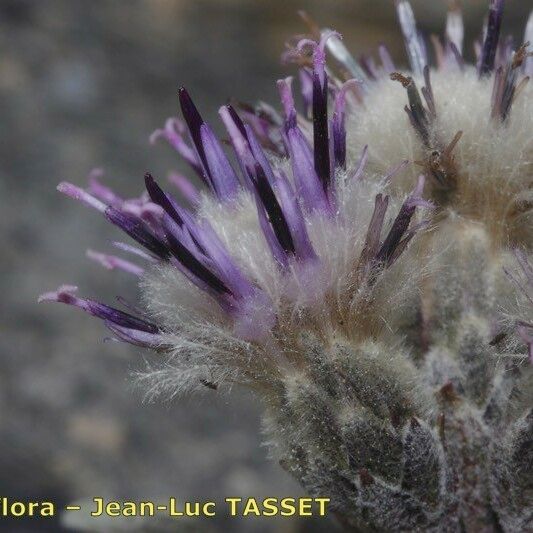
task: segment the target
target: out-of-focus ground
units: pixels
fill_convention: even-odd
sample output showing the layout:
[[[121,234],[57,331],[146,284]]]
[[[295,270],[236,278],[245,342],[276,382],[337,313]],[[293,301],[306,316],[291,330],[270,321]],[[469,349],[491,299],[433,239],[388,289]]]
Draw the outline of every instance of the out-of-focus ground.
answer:
[[[143,403],[143,394],[132,386],[131,372],[143,368],[142,354],[134,348],[98,341],[106,335],[101,323],[64,306],[37,306],[37,294],[66,282],[78,284],[82,293],[112,301],[115,294],[135,294],[134,281],[118,273],[107,273],[84,257],[85,248],[106,249],[118,233],[94,213],[57,194],[54,186],[63,179],[83,185],[87,172],[94,166],[103,166],[109,179],[125,196],[139,193],[145,169],[163,178],[170,169],[187,170],[170,149],[162,145],[151,147],[147,141],[149,133],[177,110],[177,86],[186,84],[206,118],[215,123],[218,106],[232,96],[244,101],[277,100],[274,81],[291,71],[278,62],[286,38],[305,29],[295,12],[304,7],[320,24],[340,30],[348,47],[359,53],[368,52],[384,41],[400,63],[404,53],[391,0],[278,1],[212,0],[1,0],[0,5],[1,220],[0,307],[0,495],[15,499],[54,500],[59,504],[100,495],[124,499],[177,498],[221,499],[226,496],[298,496],[301,489],[275,464],[268,461],[261,441],[258,403],[249,394],[235,390],[226,395],[207,391],[205,396],[154,404]],[[420,26],[429,33],[443,31],[445,2],[413,1]],[[509,0],[504,27],[520,39],[531,2]],[[249,520],[230,523],[233,531],[295,531],[304,527],[298,523]],[[479,35],[487,1],[465,2],[468,44]],[[57,519],[38,522],[0,519],[1,531],[58,531]],[[221,519],[191,530],[223,531]]]

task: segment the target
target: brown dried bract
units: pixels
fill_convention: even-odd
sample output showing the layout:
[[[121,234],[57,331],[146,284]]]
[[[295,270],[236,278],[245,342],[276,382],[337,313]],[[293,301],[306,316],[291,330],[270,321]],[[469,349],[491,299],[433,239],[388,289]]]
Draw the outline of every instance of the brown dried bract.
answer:
[[[394,72],[390,74],[390,79],[393,81],[397,81],[401,83],[404,88],[406,88],[410,86],[413,81],[412,77],[405,76],[398,72]]]

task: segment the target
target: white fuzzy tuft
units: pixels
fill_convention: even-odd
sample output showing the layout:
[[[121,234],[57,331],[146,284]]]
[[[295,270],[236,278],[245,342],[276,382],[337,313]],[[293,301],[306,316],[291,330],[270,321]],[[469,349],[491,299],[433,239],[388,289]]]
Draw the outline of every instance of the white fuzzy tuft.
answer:
[[[457,188],[451,207],[462,215],[498,225],[506,225],[511,236],[521,241],[530,239],[518,226],[532,222],[523,220],[509,221],[520,203],[531,201],[533,178],[533,136],[530,131],[533,118],[533,88],[530,83],[516,98],[508,121],[503,125],[491,118],[491,102],[493,87],[493,77],[480,80],[474,67],[466,67],[464,73],[458,70],[430,71],[437,112],[435,132],[444,145],[450,143],[459,130],[464,133],[453,153],[458,171]],[[404,108],[408,102],[406,92],[400,83],[390,80],[382,80],[366,98],[364,104],[350,114],[348,129],[348,146],[353,158],[367,143],[369,147],[369,170],[381,175],[401,160],[422,161],[429,155],[410,123]],[[393,180],[393,185],[403,191],[408,190],[420,169],[411,164],[407,171]],[[424,84],[423,80],[415,79],[419,90]],[[509,236],[504,233],[502,241]]]

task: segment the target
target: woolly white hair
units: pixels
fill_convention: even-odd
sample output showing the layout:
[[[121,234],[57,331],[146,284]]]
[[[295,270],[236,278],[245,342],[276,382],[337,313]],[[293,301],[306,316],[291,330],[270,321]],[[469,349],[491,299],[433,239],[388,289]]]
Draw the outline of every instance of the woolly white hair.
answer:
[[[480,79],[475,67],[465,66],[463,71],[457,69],[431,70],[431,78],[437,114],[434,133],[445,143],[449,143],[460,130],[463,135],[454,150],[456,166],[460,171],[456,192],[451,203],[451,208],[461,214],[490,224],[504,243],[509,239],[531,245],[531,232],[524,231],[523,225],[531,224],[531,214],[513,219],[521,211],[519,206],[533,200],[533,136],[530,131],[533,118],[533,87],[528,83],[516,97],[509,120],[503,125],[491,118],[493,78]],[[349,115],[348,134],[348,147],[353,157],[365,144],[369,145],[369,169],[376,173],[383,173],[400,159],[423,162],[428,156],[404,110],[407,100],[405,89],[398,83],[383,79],[365,98],[364,103]],[[419,169],[413,164],[407,171],[393,181],[393,186],[406,192]],[[414,78],[419,87],[424,81]]]
[[[357,263],[363,249],[367,229],[373,212],[376,195],[384,190],[382,176],[368,176],[352,180],[349,172],[337,177],[337,218],[333,220],[318,212],[307,213],[305,219],[311,241],[319,259],[317,263],[304,266],[294,262],[288,272],[282,273],[276,264],[257,219],[257,210],[252,196],[244,189],[231,204],[220,203],[210,195],[203,195],[197,215],[210,223],[242,271],[270,297],[278,318],[279,330],[262,345],[247,343],[233,334],[230,320],[205,292],[201,291],[171,265],[160,265],[148,270],[141,282],[143,301],[150,315],[175,335],[166,335],[165,340],[172,348],[173,357],[167,367],[147,374],[144,379],[152,383],[151,394],[182,392],[205,382],[237,381],[255,385],[260,381],[272,385],[281,367],[297,363],[299,332],[311,331],[330,344],[341,331],[346,338],[373,336],[383,339],[392,338],[400,323],[415,319],[413,300],[418,298],[419,279],[425,274],[424,268],[412,270],[408,258],[421,253],[419,249],[408,250],[394,265],[380,276],[372,290],[373,297],[370,303],[365,286],[359,288],[355,275]],[[388,207],[389,226],[399,210],[403,195],[398,195]],[[198,375],[191,375],[192,358],[197,358]],[[260,308],[255,319],[261,320]]]

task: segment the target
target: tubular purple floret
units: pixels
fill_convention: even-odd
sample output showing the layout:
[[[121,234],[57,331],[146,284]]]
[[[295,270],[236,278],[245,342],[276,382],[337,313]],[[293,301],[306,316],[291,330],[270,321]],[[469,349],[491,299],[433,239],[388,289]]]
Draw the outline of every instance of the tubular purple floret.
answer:
[[[304,216],[302,212],[295,193],[288,179],[284,173],[280,171],[275,188],[281,204],[284,215],[291,232],[292,239],[294,243],[295,255],[297,259],[305,261],[318,259],[311,243],[307,230]]]
[[[100,180],[104,174],[103,170],[100,168],[95,168],[90,171],[88,177],[88,184],[87,191],[94,196],[108,205],[120,206],[125,201],[120,197],[110,188],[103,184]]]
[[[245,123],[244,128],[248,144],[255,162],[260,166],[266,177],[271,185],[275,184],[276,179],[271,165],[254,133],[252,127]]]
[[[172,225],[162,217],[159,222],[160,232],[164,241],[168,230],[187,247],[193,249],[198,249],[202,254],[204,251],[195,239],[190,234],[190,228],[193,223],[193,218],[187,210],[179,205],[170,194],[165,193],[154,180],[148,172],[145,176],[145,185],[148,193],[152,199],[166,214],[166,216],[172,221]]]
[[[115,247],[121,250],[141,258],[147,261],[152,263],[157,262],[158,258],[150,253],[146,251],[126,243],[118,241],[113,241],[112,244]]]
[[[254,183],[256,191],[256,200],[261,228],[271,249],[272,253],[282,268],[288,268],[291,257],[298,261],[313,260],[317,258],[308,236],[304,218],[293,190],[286,176],[281,171],[277,177],[275,186],[271,187],[267,180],[262,175]]]
[[[131,344],[138,347],[157,350],[165,346],[164,337],[160,334],[147,332],[135,329],[123,327],[106,320],[104,323],[107,328],[114,334],[117,340]]]
[[[244,125],[235,111],[230,104],[219,107],[219,115],[226,128],[233,146],[240,160],[246,159],[250,154]]]
[[[352,79],[345,82],[338,91],[335,98],[334,108],[331,132],[333,143],[334,168],[346,169],[346,138],[345,117],[346,95],[347,91],[361,83],[363,83],[360,80]]]
[[[262,232],[268,245],[272,255],[282,270],[288,269],[289,265],[289,253],[285,250],[283,248],[275,233],[273,226],[270,221],[268,215],[257,194],[255,196],[259,225]]]
[[[373,263],[378,252],[380,244],[380,238],[386,213],[388,208],[389,201],[389,197],[380,193],[376,195],[374,202],[374,209],[368,226],[364,244],[360,259],[362,266],[367,267]]]
[[[219,115],[229,135],[231,143],[237,156],[237,158],[241,171],[241,173],[244,177],[244,184],[249,190],[253,191],[248,175],[248,168],[253,167],[254,163],[254,158],[249,145],[247,134],[244,124],[232,106],[228,104],[219,108]]]
[[[160,328],[156,325],[120,310],[92,300],[79,298],[74,295],[78,287],[67,285],[63,285],[56,291],[45,293],[39,297],[38,302],[59,302],[79,308],[91,315],[101,319],[106,327],[115,334],[115,339],[124,342],[137,346],[156,350],[161,347],[164,343]]]
[[[287,155],[282,140],[282,132],[279,130],[283,123],[281,116],[270,106],[263,102],[261,102],[254,107],[240,103],[239,107],[243,122],[249,125],[265,150],[267,150],[280,157],[284,157]]]
[[[431,209],[434,205],[421,197],[425,182],[425,177],[421,175],[418,179],[416,187],[404,202],[396,218],[393,223],[389,232],[376,256],[376,262],[390,265],[398,257],[397,249],[402,250],[406,243],[402,244],[404,237],[410,240],[414,234],[407,234],[410,223],[417,207],[421,207]]]
[[[488,75],[493,71],[495,63],[496,54],[500,36],[501,24],[503,16],[504,6],[504,0],[491,0],[489,11],[486,33],[481,52],[478,71],[480,77]]]
[[[120,310],[94,300],[85,298],[80,298],[75,295],[78,289],[76,286],[68,285],[62,285],[55,291],[44,293],[39,297],[38,302],[57,302],[75,306],[92,315],[117,326],[153,334],[159,333],[160,329],[157,325]]]
[[[166,120],[164,128],[155,130],[150,136],[149,140],[152,145],[159,139],[164,139],[168,144],[174,148],[203,180],[203,177],[201,165],[197,155],[192,147],[184,140],[183,136],[186,132],[186,128],[182,121],[174,116]]]
[[[215,193],[221,201],[229,201],[234,199],[240,189],[240,184],[236,174],[218,140],[211,129],[207,124],[203,124],[200,129],[201,131],[201,138],[203,145],[206,161],[207,169]]]
[[[313,51],[313,69],[316,75],[318,76],[321,86],[324,86],[327,81],[325,71],[325,67],[326,57],[325,53],[327,41],[334,36],[338,39],[342,39],[341,35],[337,32],[333,30],[326,30],[321,36],[318,42],[311,39],[301,39],[297,44],[297,51],[302,52],[307,47],[311,47]]]
[[[130,219],[137,219],[140,223],[144,221],[153,227],[157,227],[161,213],[160,208],[145,197],[123,200],[109,189],[109,193],[105,193],[101,190],[95,191],[103,197],[105,195],[108,199],[113,200],[111,204],[104,203],[94,195],[87,191],[79,187],[67,182],[62,182],[57,186],[57,190],[69,197],[79,201],[85,205],[94,209],[107,216],[107,210],[111,208]]]
[[[118,269],[137,276],[141,276],[144,272],[144,269],[136,264],[121,258],[117,256],[106,254],[89,249],[86,252],[87,257],[109,270]]]
[[[133,239],[159,258],[165,260],[169,258],[169,253],[164,243],[149,227],[144,221],[137,217],[128,213],[124,213],[119,210],[109,206],[104,213],[107,219],[112,223],[121,229]]]
[[[231,105],[220,107],[219,113],[225,125],[238,158],[242,170],[245,177],[245,182],[249,189],[253,189],[251,180],[253,179],[256,173],[256,164],[258,164],[271,184],[275,181],[274,175],[270,164],[254,134],[253,130],[248,124],[244,124],[236,112]]]
[[[183,219],[168,195],[159,187],[150,173],[146,173],[144,178],[145,180],[145,187],[152,201],[163,209],[180,227],[183,226]]]
[[[83,189],[68,182],[62,182],[58,184],[57,189],[60,192],[71,198],[79,201],[85,205],[89,207],[93,208],[102,213],[104,213],[108,205],[98,199]]]
[[[299,68],[300,93],[301,92],[304,104],[304,113],[307,118],[311,117],[310,116],[312,105],[313,84],[312,77],[312,71],[307,68]]]
[[[324,190],[327,195],[331,182],[330,143],[328,128],[328,113],[327,109],[328,99],[328,77],[326,73],[325,66],[326,59],[325,52],[326,43],[330,37],[334,37],[341,38],[339,33],[332,31],[325,31],[318,42],[308,39],[303,39],[298,43],[297,48],[300,51],[309,46],[313,48],[313,99],[312,103],[313,113],[313,150],[315,171],[322,183]]]
[[[354,172],[351,177],[351,180],[359,180],[363,177],[363,173],[366,167],[368,159],[368,145],[364,145],[358,164]]]
[[[271,247],[273,254],[283,267],[288,266],[288,257],[294,255],[296,251],[290,228],[282,208],[269,182],[259,168],[255,178],[252,179],[255,191],[255,195],[258,212],[261,220],[261,227],[264,232],[268,242]],[[268,229],[271,228],[272,232]]]
[[[363,83],[362,81],[354,78],[346,81],[336,93],[334,108],[334,112],[340,115],[345,113],[346,97],[347,92],[351,89],[356,88],[359,84]]]
[[[325,44],[329,37],[335,35],[335,32],[326,32],[321,38],[318,44],[314,49],[313,58],[313,143],[314,165],[317,174],[322,183],[322,186],[327,196],[331,183],[330,140],[328,128],[328,77],[325,70]]]
[[[199,205],[201,197],[200,198],[200,193],[194,184],[185,176],[179,173],[175,172],[171,172],[167,177],[168,181],[178,189],[181,194],[185,199],[191,206],[196,207]]]
[[[206,163],[205,156],[201,139],[200,129],[204,121],[186,89],[184,87],[180,87],[178,93],[179,101],[182,113],[190,135],[202,166],[203,166],[204,174],[206,171]],[[209,183],[209,177],[205,173],[204,176],[207,183]]]
[[[202,165],[205,180],[210,186],[214,192],[221,201],[227,201],[233,199],[240,188],[240,183],[227,157],[218,140],[209,126],[203,120],[186,89],[182,87],[179,91],[180,104],[184,118],[188,126],[190,134]]]
[[[292,85],[293,77],[291,76],[277,81],[277,85],[280,98],[284,110],[285,118],[285,129],[287,130],[296,126],[297,122],[297,117],[292,90]]]
[[[315,170],[312,151],[308,143],[300,129],[297,126],[290,129],[287,133],[287,139],[291,165],[298,195],[301,197],[307,210],[310,211],[316,210],[326,214],[332,214],[330,200],[323,189],[322,184]]]

